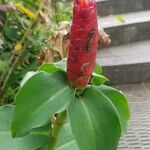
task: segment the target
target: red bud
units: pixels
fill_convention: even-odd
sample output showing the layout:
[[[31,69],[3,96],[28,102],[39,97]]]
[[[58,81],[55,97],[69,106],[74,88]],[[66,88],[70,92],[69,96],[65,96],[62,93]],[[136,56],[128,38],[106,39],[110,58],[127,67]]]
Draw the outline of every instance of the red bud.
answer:
[[[79,0],[80,7],[83,8],[88,8],[89,6],[89,1],[87,0]]]

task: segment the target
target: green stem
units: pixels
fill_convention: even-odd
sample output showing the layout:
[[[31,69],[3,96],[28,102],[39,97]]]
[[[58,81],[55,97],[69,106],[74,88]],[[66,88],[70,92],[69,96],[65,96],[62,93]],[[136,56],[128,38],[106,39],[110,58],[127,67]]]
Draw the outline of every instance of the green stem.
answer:
[[[6,76],[6,77],[0,90],[0,105],[3,104],[3,98],[4,92],[6,88],[7,84],[8,83],[13,71],[14,71],[15,68],[18,62],[19,58],[18,56],[17,58],[13,63],[7,75]]]
[[[63,112],[58,114],[56,119],[54,120],[53,125],[53,126],[51,134],[51,140],[49,145],[48,150],[55,150],[55,149],[57,142],[57,141],[60,131],[66,120],[66,115],[67,117],[66,111]]]
[[[58,17],[59,19],[59,14],[57,6],[57,0],[53,0],[52,2],[54,10],[55,15],[54,13],[54,15],[56,24],[57,24],[57,27],[59,25],[59,21]]]

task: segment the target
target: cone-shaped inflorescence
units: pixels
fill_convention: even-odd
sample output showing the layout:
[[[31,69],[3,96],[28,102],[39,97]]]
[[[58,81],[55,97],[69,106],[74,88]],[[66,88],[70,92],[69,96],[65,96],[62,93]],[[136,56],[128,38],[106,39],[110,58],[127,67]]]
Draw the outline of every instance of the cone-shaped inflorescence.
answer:
[[[70,46],[68,54],[67,67],[67,74],[70,84],[76,88],[82,89],[83,88],[88,84],[91,78],[91,76],[95,66],[96,53],[98,44],[98,30],[97,15],[97,11],[96,4],[95,0],[75,0],[74,4],[73,17],[71,28],[71,35]]]

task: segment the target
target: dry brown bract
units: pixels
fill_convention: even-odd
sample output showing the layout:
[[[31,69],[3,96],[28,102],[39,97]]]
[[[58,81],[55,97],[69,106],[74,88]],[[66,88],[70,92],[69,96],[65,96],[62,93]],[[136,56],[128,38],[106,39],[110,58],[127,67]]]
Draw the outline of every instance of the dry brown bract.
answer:
[[[64,21],[66,22],[61,22],[58,31],[56,31],[50,39],[50,41],[52,49],[48,50],[51,51],[51,54],[55,52],[58,53],[60,59],[62,59],[66,57],[67,57],[67,53],[69,48],[70,34],[70,24],[71,26],[70,22],[68,22]],[[107,47],[109,46],[111,42],[110,37],[104,30],[105,29],[100,28],[99,31],[99,44],[100,48],[102,46]],[[49,62],[51,60],[47,58],[50,57],[52,60],[52,55],[50,56],[48,51],[46,51],[44,53],[42,48],[39,58],[39,60],[42,60],[44,61],[40,61],[39,65],[41,65],[44,62]],[[49,56],[42,56],[45,55],[44,54]],[[45,57],[46,60],[43,60]]]

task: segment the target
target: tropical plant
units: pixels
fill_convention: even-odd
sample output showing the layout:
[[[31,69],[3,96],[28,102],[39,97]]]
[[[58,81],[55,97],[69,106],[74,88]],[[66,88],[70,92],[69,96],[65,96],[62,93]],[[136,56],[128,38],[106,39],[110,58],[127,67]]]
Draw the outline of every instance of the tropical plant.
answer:
[[[37,72],[35,72],[31,75],[27,74],[23,81],[22,86],[15,98],[16,106],[7,105],[0,107],[0,140],[0,147],[5,150],[10,149],[10,145],[12,150],[27,150],[40,148],[43,149],[51,149],[66,150],[68,149],[75,150],[79,149],[84,150],[92,149],[97,150],[100,148],[103,150],[117,149],[118,142],[121,136],[126,130],[128,121],[130,117],[129,109],[127,99],[121,92],[111,87],[102,84],[106,81],[106,78],[101,75],[101,68],[96,65],[95,71],[92,76],[92,81],[83,89],[81,90],[71,87],[67,79],[66,72],[66,59],[53,64],[45,64],[40,67]],[[11,131],[13,136],[19,138],[11,138]],[[10,123],[12,122],[11,130],[10,127]]]
[[[0,107],[0,147],[5,150],[9,149],[16,150],[30,150],[34,149],[49,150],[97,150],[116,150],[117,148],[120,137],[126,132],[128,122],[130,115],[127,99],[123,94],[123,93],[111,87],[104,85],[107,80],[107,78],[102,75],[102,68],[95,64],[96,51],[98,44],[98,30],[96,10],[96,1],[82,0],[75,1],[73,20],[73,23],[71,27],[71,34],[70,43],[71,43],[68,54],[68,59],[64,59],[58,62],[44,64],[35,72],[31,72],[26,75],[21,83],[21,87],[15,98],[15,106],[7,105]],[[89,19],[93,20],[87,25],[87,20],[89,23]],[[86,37],[81,39],[81,36]],[[73,72],[74,67],[76,72]],[[91,53],[93,57],[91,59]]]

